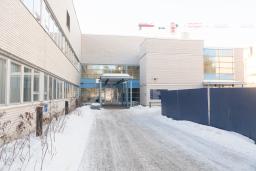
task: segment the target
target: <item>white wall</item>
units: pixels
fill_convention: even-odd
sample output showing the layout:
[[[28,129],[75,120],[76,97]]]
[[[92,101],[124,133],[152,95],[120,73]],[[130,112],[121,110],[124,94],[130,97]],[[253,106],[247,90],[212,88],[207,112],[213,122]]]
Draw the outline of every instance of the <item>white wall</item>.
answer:
[[[141,101],[142,105],[147,105],[150,100],[150,89],[182,89],[197,88],[202,87],[203,77],[204,77],[203,52],[203,41],[195,40],[181,40],[159,39],[145,39],[141,47],[146,53],[141,57],[140,61],[140,65],[144,68],[145,72],[142,72],[140,76],[140,80],[145,80],[141,82]]]
[[[235,81],[244,82],[245,80],[244,76],[245,68],[244,59],[244,55],[243,51],[244,52],[243,48],[235,48],[234,51],[234,69]]]
[[[74,84],[79,85],[80,81],[80,74],[70,62],[49,36],[40,25],[34,18],[22,3],[20,0],[1,0],[0,11],[0,48],[16,56],[25,63],[29,62],[30,63],[53,74]]]
[[[144,38],[140,37],[117,36],[109,35],[82,35],[82,56],[81,63],[96,64],[122,64],[139,65],[139,61],[140,45],[143,42]]]

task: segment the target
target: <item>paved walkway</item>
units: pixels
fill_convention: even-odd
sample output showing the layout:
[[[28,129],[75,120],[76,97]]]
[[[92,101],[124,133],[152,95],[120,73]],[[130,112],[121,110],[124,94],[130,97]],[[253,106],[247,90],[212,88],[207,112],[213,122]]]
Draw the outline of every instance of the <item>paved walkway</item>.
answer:
[[[132,111],[123,109],[121,110],[116,109],[112,110],[108,109],[96,114],[96,119],[91,132],[89,141],[80,166],[80,170],[92,170],[99,171],[103,170],[108,171],[126,171],[134,170],[139,171],[144,170],[151,171],[165,170],[163,171],[182,170],[196,171],[201,170],[230,170],[254,168],[256,169],[256,163],[252,166],[246,165],[246,158],[242,156],[238,156],[230,151],[225,150],[218,146],[210,145],[203,140],[196,138],[158,120],[154,120],[148,115],[141,115],[132,113]]]

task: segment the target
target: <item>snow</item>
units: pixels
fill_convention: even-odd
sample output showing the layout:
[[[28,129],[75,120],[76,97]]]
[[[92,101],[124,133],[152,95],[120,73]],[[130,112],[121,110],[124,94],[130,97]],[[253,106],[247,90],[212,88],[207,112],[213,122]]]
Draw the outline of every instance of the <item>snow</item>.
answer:
[[[59,170],[63,171],[68,170],[77,170],[86,144],[93,120],[94,116],[90,111],[89,106],[78,108],[78,109],[66,116],[62,116],[65,126],[63,130],[59,132],[52,136],[52,141],[49,137],[47,138],[49,145],[53,145],[49,148],[43,161],[43,166],[42,170],[49,171],[54,171]],[[0,161],[0,170],[24,170],[28,171],[39,170],[41,169],[42,153],[42,141],[39,137],[32,136],[30,140],[30,144],[23,149],[24,153],[29,152],[28,146],[30,145],[30,157],[26,156],[24,160],[20,160],[21,157],[17,157],[14,161],[10,168],[8,166],[4,166]],[[10,148],[14,145],[16,140],[8,145]]]
[[[148,107],[138,106],[128,109],[112,109],[92,110],[89,106],[85,106],[62,118],[66,126],[56,133],[52,140],[48,137],[48,142],[53,141],[53,147],[50,146],[45,157],[42,170],[47,171],[54,171],[58,170],[65,171],[88,170],[256,170],[256,146],[252,140],[239,134],[187,121],[178,121],[162,116],[160,107]],[[30,159],[25,159],[17,158],[13,163],[11,169],[4,167],[0,161],[0,170],[22,170],[30,171],[35,170],[40,170],[41,165],[42,149],[41,139],[33,136],[31,138]],[[8,146],[12,147],[16,142],[12,142]],[[24,151],[28,152],[29,148],[26,146]]]
[[[104,73],[106,74],[102,74],[101,77],[119,77],[117,78],[122,77],[130,77],[130,75],[129,74],[115,73]]]
[[[217,163],[227,166],[233,166],[232,170],[256,170],[256,146],[254,141],[240,134],[233,132],[227,131],[212,127],[203,125],[188,121],[177,121],[167,117],[160,115],[161,111],[160,107],[149,108],[145,108],[143,114],[141,111],[143,107],[139,106],[132,109],[134,114],[140,115],[144,123],[147,122],[151,123],[157,121],[161,123],[161,127],[158,131],[158,134],[162,134],[166,129],[174,129],[183,134],[188,138],[190,137],[192,139],[187,139],[187,142],[178,141],[177,143],[187,152],[192,154],[194,154],[203,149],[200,145],[204,144],[209,147],[207,148],[204,147],[202,152],[205,154],[205,158],[212,160]],[[149,120],[144,118],[150,117]],[[226,157],[225,154],[229,154]],[[196,154],[195,157],[199,157]]]

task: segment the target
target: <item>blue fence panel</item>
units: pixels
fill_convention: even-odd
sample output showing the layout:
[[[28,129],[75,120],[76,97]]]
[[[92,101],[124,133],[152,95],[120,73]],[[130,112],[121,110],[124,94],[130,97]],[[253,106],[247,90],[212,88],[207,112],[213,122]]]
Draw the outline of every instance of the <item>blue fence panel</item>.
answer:
[[[205,88],[201,88],[203,89],[197,89],[179,90],[178,93],[178,101],[180,112],[180,119],[185,120],[187,120],[202,124],[207,125],[208,125],[208,106],[207,89]]]
[[[161,91],[162,114],[168,117],[170,117],[177,120],[187,120],[207,125],[208,123],[208,112],[207,93],[207,89],[191,89],[187,90],[183,90],[165,91]]]
[[[168,117],[170,117],[174,119],[178,119],[180,118],[179,115],[178,97],[178,91],[172,91],[162,90],[160,94],[161,98],[162,112],[162,114]]]
[[[256,88],[227,88],[223,89],[219,88],[215,88],[211,90],[211,125],[215,127],[231,131],[237,132],[244,135],[256,140]]]

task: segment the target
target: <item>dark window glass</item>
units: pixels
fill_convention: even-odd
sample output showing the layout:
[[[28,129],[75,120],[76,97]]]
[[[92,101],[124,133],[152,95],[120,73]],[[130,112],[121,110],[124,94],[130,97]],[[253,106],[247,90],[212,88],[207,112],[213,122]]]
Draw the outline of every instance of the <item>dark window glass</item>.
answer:
[[[150,92],[150,99],[153,100],[160,100],[161,98],[160,93],[162,90],[166,90],[164,89],[151,89]]]
[[[70,16],[67,10],[66,24],[69,30],[70,30]]]

